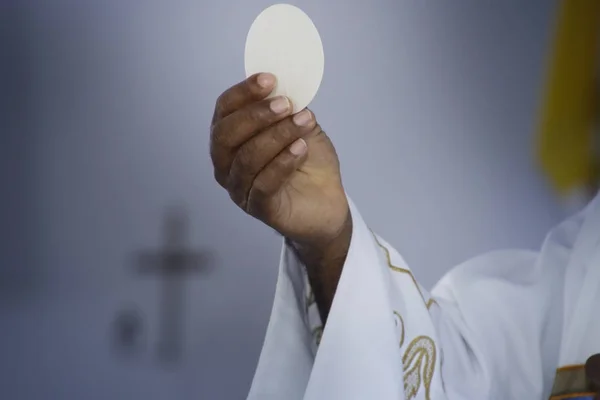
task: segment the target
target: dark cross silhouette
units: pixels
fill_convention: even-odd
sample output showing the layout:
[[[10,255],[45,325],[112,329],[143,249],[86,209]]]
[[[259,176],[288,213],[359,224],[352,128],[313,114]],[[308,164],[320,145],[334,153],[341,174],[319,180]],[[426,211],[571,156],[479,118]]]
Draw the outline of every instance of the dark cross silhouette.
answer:
[[[160,332],[158,348],[158,354],[161,361],[172,363],[178,361],[181,355],[183,336],[185,308],[184,280],[188,274],[207,270],[208,254],[190,251],[187,247],[188,221],[185,210],[181,208],[174,208],[167,212],[164,224],[164,246],[162,251],[143,253],[140,258],[138,267],[140,272],[158,274],[162,279],[162,292],[160,306]]]

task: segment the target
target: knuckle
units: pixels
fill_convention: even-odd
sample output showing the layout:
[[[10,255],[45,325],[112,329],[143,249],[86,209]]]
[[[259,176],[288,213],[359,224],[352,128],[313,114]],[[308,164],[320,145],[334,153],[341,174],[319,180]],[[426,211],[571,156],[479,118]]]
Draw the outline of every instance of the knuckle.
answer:
[[[287,142],[298,138],[302,136],[302,129],[296,126],[288,119],[279,124],[278,129],[278,137],[280,137]]]
[[[254,142],[249,142],[244,145],[238,149],[235,161],[236,167],[235,169],[238,174],[242,173],[249,174],[256,170],[255,160],[257,154]]]
[[[255,97],[255,86],[252,81],[252,77],[247,79],[239,83],[236,88],[238,89],[240,96],[241,96],[247,99],[250,99]]]
[[[223,115],[227,109],[228,101],[228,92],[226,91],[219,95],[216,102],[215,107],[216,114],[221,115]]]
[[[227,178],[227,189],[233,201],[242,207],[252,182],[252,175],[249,171],[248,162],[237,158],[233,165]]]
[[[219,123],[216,124],[211,127],[211,152],[213,152],[215,147],[220,147],[225,148],[229,147],[229,137],[223,129],[222,125]]]
[[[297,138],[302,136],[301,131],[296,127],[288,120],[284,120],[274,125],[266,131],[268,143],[279,147],[283,147],[294,141]]]
[[[239,178],[239,176],[233,175],[227,179],[227,190],[232,201],[236,204],[242,208],[244,208],[245,195],[242,189],[242,182]]]
[[[251,122],[253,126],[260,126],[264,121],[268,119],[269,115],[267,108],[263,102],[257,103],[245,109],[245,113],[244,117],[247,121]]]

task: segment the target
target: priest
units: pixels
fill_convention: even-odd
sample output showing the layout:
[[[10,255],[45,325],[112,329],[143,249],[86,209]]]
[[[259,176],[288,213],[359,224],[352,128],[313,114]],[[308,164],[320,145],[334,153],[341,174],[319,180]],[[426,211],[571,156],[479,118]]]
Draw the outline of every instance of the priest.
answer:
[[[210,148],[216,181],[227,190],[232,200],[245,212],[280,232],[284,239],[274,303],[265,341],[248,400],[356,400],[553,399],[600,399],[600,319],[595,307],[600,306],[600,199],[594,200],[586,209],[552,229],[537,252],[519,250],[497,251],[468,261],[449,272],[430,293],[418,283],[406,262],[386,241],[371,231],[344,190],[335,149],[309,109],[293,115],[288,98],[266,98],[277,83],[274,76],[264,73],[253,76],[225,91],[217,101],[211,128]]]

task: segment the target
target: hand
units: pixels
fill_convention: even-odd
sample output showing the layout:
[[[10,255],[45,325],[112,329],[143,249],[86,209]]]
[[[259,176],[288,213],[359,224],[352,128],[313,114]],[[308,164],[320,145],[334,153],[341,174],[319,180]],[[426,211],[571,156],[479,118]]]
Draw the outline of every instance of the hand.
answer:
[[[275,77],[269,74],[258,74],[226,90],[217,101],[211,128],[210,150],[216,181],[228,191],[231,198],[242,210],[265,223],[292,241],[310,246],[324,246],[337,238],[348,224],[349,214],[348,202],[341,181],[338,157],[331,142],[318,124],[313,113],[306,109],[292,116],[291,102],[285,97],[266,99],[276,85]]]

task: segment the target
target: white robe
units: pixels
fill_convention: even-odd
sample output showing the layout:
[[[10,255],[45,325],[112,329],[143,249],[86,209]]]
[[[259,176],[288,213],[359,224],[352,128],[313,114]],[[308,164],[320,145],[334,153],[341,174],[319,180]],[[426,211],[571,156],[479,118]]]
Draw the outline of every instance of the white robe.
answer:
[[[524,400],[548,399],[552,395],[585,391],[582,365],[591,354],[600,353],[600,321],[593,305],[600,305],[600,202],[597,198],[583,211],[559,225],[549,233],[539,252],[515,250],[497,251],[478,257],[456,267],[443,278],[430,294],[419,285],[401,256],[388,244],[370,231],[355,206],[351,204],[353,231],[350,247],[324,332],[303,266],[293,252],[284,245],[272,313],[264,344],[248,400],[413,400],[473,399]]]

